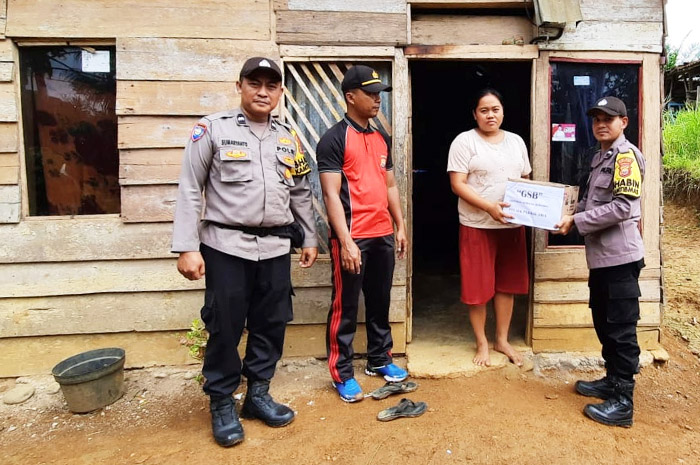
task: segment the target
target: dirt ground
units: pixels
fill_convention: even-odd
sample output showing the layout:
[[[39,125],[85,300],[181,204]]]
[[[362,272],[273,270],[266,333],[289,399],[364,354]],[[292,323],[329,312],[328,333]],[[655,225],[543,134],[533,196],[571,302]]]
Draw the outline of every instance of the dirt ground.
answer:
[[[18,379],[36,386],[36,395],[21,405],[0,405],[0,464],[324,464],[439,464],[448,463],[501,464],[700,464],[700,360],[695,353],[700,346],[700,232],[698,217],[693,211],[667,205],[664,242],[666,309],[662,343],[672,357],[668,363],[645,366],[638,378],[635,396],[635,423],[631,429],[604,427],[585,418],[581,411],[588,400],[573,393],[573,382],[580,377],[594,378],[599,373],[544,372],[522,372],[512,366],[474,376],[449,379],[418,379],[419,389],[405,397],[427,402],[429,410],[421,417],[384,423],[376,420],[377,413],[401,400],[397,395],[378,402],[370,398],[354,405],[341,402],[330,387],[325,362],[312,359],[288,359],[281,362],[272,386],[274,396],[297,410],[297,418],[288,428],[272,429],[255,420],[244,420],[246,439],[241,445],[227,449],[217,446],[211,437],[207,401],[194,378],[197,366],[131,370],[126,373],[126,395],[113,405],[89,414],[77,415],[69,413],[49,376]],[[381,380],[357,375],[366,393],[383,384]],[[16,380],[0,380],[0,394],[14,386]],[[361,373],[361,360],[355,372]]]

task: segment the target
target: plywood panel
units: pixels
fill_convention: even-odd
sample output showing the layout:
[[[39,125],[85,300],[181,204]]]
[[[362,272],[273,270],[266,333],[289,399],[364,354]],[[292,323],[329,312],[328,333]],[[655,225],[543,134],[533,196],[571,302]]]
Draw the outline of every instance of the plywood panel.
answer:
[[[101,293],[136,292],[173,291],[204,288],[204,280],[190,281],[181,276],[176,270],[176,254],[171,254],[172,258],[134,260],[107,260],[60,263],[20,263],[3,265],[3,279],[0,283],[0,298],[37,297],[60,295],[77,295]],[[297,256],[293,256],[291,270],[292,283],[295,288],[322,287],[330,286],[330,261],[326,258],[322,259],[310,269],[301,269],[297,263]],[[405,286],[405,275],[397,270],[392,283],[396,286]]]
[[[413,15],[411,23],[411,44],[435,45],[448,44],[471,45],[477,44],[502,45],[504,41],[508,41],[512,44],[515,38],[526,44],[534,37],[534,27],[527,18],[512,16],[465,16],[443,15]]]
[[[586,303],[534,303],[534,316],[533,327],[592,327],[593,325],[590,309]],[[646,326],[659,327],[661,320],[661,304],[657,302],[642,302],[640,305],[640,317],[639,326]]]
[[[21,195],[19,186],[13,185],[8,185],[6,186],[0,185],[0,223],[19,223],[20,217]]]
[[[659,22],[625,22],[583,21],[573,29],[573,25],[568,25],[562,37],[558,40],[540,44],[540,48],[544,50],[610,50],[651,52],[660,53],[662,49],[661,45],[663,32],[663,24]]]
[[[346,0],[287,0],[287,9],[292,10],[331,11],[344,11],[390,13],[404,13],[406,10],[406,4],[405,0],[354,0],[350,2]]]
[[[151,148],[170,148],[175,147],[184,148],[194,126],[200,117],[169,117],[147,116],[120,116],[118,120],[118,149]]]
[[[220,82],[228,82],[237,80],[242,65],[246,58],[253,56],[264,56],[274,59],[280,59],[277,45],[271,41],[249,40],[174,39],[152,38],[126,38],[117,40],[118,57],[117,80],[191,81]]]
[[[18,127],[16,123],[0,123],[0,152],[6,153],[9,152],[17,152],[18,148]]]
[[[588,302],[589,294],[589,289],[586,281],[543,281],[534,284],[534,302],[543,303],[559,302],[563,303],[584,302]],[[652,278],[650,279],[641,279],[639,283],[642,295],[640,301],[660,302],[660,279]]]
[[[581,352],[600,351],[601,347],[593,328],[533,328],[532,348],[535,353],[542,352]],[[642,328],[638,328],[637,334],[638,338],[638,342],[642,350],[650,350],[660,348],[659,340],[660,332],[658,329]]]
[[[248,39],[254,37],[264,41],[270,37],[270,9],[268,0],[200,0],[195,3],[184,0],[150,0],[146,2],[138,0],[63,0],[59,2],[52,0],[9,0],[7,34],[14,37],[79,38],[150,37],[186,37]]]
[[[170,82],[148,81],[117,81],[117,91],[116,114],[121,115],[181,115],[186,116],[197,115],[202,116],[220,111],[237,107],[240,103],[240,99],[236,92],[234,82],[238,77],[232,75],[229,82]]]
[[[0,338],[13,337],[73,334],[111,333],[133,331],[149,331],[182,330],[189,328],[193,319],[200,318],[200,310],[204,301],[204,292],[200,290],[183,291],[115,293],[44,297],[12,298],[0,299]],[[297,288],[293,299],[294,317],[292,324],[325,324],[331,301],[331,287],[320,288]],[[397,286],[392,289],[392,299],[389,316],[390,322],[403,322],[406,318],[405,286]],[[358,322],[365,322],[364,299],[360,299]]]
[[[581,12],[584,20],[638,22],[657,22],[661,23],[663,20],[663,7],[662,0],[621,0],[606,3],[604,7],[601,7],[600,0],[581,0],[580,3]]]
[[[396,45],[405,44],[407,40],[407,14],[356,12],[296,11],[276,11],[276,42],[282,44],[313,44],[326,45],[330,44],[361,45],[372,44],[383,45]]]
[[[200,364],[190,357],[187,350],[180,342],[186,331],[165,331],[163,332],[135,332],[92,335],[50,336],[11,338],[0,339],[0,351],[3,357],[0,366],[0,378],[49,373],[54,365],[68,357],[87,350],[109,347],[122,347],[126,352],[126,368],[133,368],[163,365]],[[291,325],[287,327],[283,357],[307,356],[326,357],[325,340],[326,324],[321,325]],[[392,351],[395,355],[405,353],[406,346],[405,333],[405,323],[396,323],[391,326],[394,345]],[[366,353],[366,332],[364,324],[358,324],[354,345],[356,353]],[[239,353],[245,346],[246,340],[245,335],[239,346]]]
[[[117,215],[99,218],[75,218],[27,219],[16,225],[4,225],[0,227],[0,263],[70,262],[75,261],[138,259],[155,258],[171,258],[176,257],[170,251],[172,224],[124,224]],[[71,265],[66,265],[69,270]]]
[[[124,185],[121,190],[121,216],[124,221],[130,223],[140,223],[169,222],[173,220],[175,206],[177,195],[177,185]]]

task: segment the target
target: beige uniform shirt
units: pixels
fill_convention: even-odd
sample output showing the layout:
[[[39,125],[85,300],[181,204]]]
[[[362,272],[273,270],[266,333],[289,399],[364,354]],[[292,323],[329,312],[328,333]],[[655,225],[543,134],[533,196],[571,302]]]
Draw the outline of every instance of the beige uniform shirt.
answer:
[[[285,226],[296,220],[306,232],[303,247],[316,247],[317,243],[310,185],[306,175],[311,172],[295,133],[283,124],[271,118],[260,139],[250,130],[246,117],[239,108],[206,116],[197,123],[186,146],[182,165],[175,213],[172,252],[199,251],[200,242],[227,254],[254,261],[269,259],[289,253],[291,240],[272,235],[261,237],[215,226],[211,222],[234,226],[265,227]]]

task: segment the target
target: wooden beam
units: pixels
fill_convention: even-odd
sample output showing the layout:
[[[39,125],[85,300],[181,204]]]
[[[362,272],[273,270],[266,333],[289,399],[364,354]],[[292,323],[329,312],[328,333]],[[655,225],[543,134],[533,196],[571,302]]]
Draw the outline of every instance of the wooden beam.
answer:
[[[586,281],[542,281],[535,284],[533,299],[535,303],[567,303],[588,302],[589,296],[589,289]],[[660,280],[656,278],[640,279],[639,283],[642,295],[639,301],[655,302],[659,302],[661,297],[661,291]]]
[[[214,0],[199,0],[195,5],[185,0],[151,0],[144,2],[137,0],[63,0],[59,3],[52,0],[9,0],[7,34],[12,37],[52,38],[153,37],[193,37],[270,40],[270,3],[266,0],[238,0],[234,2]]]
[[[516,0],[406,0],[414,8],[500,8],[533,8],[533,1],[529,0],[520,1]]]
[[[404,13],[406,10],[406,4],[405,0],[383,0],[379,1],[373,0],[354,0],[350,2],[346,0],[286,0],[288,10],[325,11],[369,12],[382,13]]]
[[[557,327],[561,328],[570,327],[593,327],[591,311],[587,303],[534,303],[534,310],[533,327]],[[657,302],[640,302],[640,319],[638,323],[639,326],[659,327],[661,323],[661,303]]]
[[[200,318],[200,310],[204,301],[204,292],[200,290],[117,293],[0,299],[0,338],[34,336],[111,333],[135,331],[187,330],[194,319]],[[310,288],[296,288],[296,295],[293,299],[294,319],[290,324],[326,324],[331,301],[331,287]],[[392,297],[389,312],[389,321],[394,322],[406,321],[406,291],[404,286],[396,286],[391,291]],[[364,299],[360,299],[358,322],[365,322],[365,312]]]
[[[288,44],[309,45],[313,44],[324,45],[404,45],[407,40],[407,18],[405,13],[338,12],[318,11],[287,11],[276,11],[276,42],[280,44]]]
[[[541,253],[539,252],[535,253],[535,258],[534,262],[535,274],[534,278],[536,282],[547,281],[587,280],[589,272],[586,261],[585,253],[582,248],[577,248],[560,251],[549,251]],[[654,256],[658,257],[658,245],[657,248],[657,253],[651,252],[645,256],[645,262],[649,262],[646,267],[642,270],[641,279],[649,279],[653,278],[660,279],[661,274],[660,267],[658,260],[653,260]],[[653,262],[656,262],[654,267]]]
[[[600,344],[593,328],[533,328],[533,333],[532,348],[535,353],[544,352],[583,352],[600,351]],[[643,350],[652,350],[660,347],[659,341],[660,333],[660,329],[648,328],[638,328],[637,333],[639,346]]]
[[[617,0],[616,2],[607,4],[602,9],[599,0],[580,0],[580,5],[582,16],[585,21],[611,21],[634,22],[655,22],[662,23],[663,19],[663,4],[661,1],[639,0]]]
[[[169,185],[123,185],[121,191],[121,215],[124,222],[131,223],[142,223],[169,222],[173,221],[175,207],[177,195],[177,185],[167,184]]]
[[[200,117],[127,116],[119,116],[118,121],[118,149],[157,148],[184,148],[194,126]]]
[[[265,56],[275,60],[279,59],[278,45],[271,41],[249,40],[205,39],[125,38],[118,38],[117,43],[117,51],[119,58],[119,65],[117,69],[117,79],[122,81],[133,80],[226,82],[237,81],[242,63],[250,56]],[[233,28],[229,23],[226,27]]]
[[[425,59],[450,59],[473,60],[530,60],[539,57],[539,51],[537,45],[423,45],[408,45],[404,50],[406,58]]]
[[[171,258],[176,257],[169,252],[172,229],[172,225],[167,223],[153,224],[124,224],[117,215],[89,218],[52,217],[42,218],[28,218],[18,224],[0,226],[0,264],[51,262],[76,262],[98,260],[114,260],[160,258]],[[72,266],[67,265],[67,271]]]
[[[13,52],[14,46],[12,40],[6,39],[0,41],[0,62],[13,62],[14,60]]]
[[[280,55],[287,61],[294,61],[293,58],[297,57],[320,59],[330,59],[336,62],[338,59],[375,57],[388,58],[393,57],[394,53],[394,47],[390,46],[347,46],[341,45],[333,46],[313,45],[309,46],[299,45],[280,45]]]
[[[82,295],[106,293],[150,292],[204,289],[204,280],[194,281],[187,280],[178,273],[176,267],[176,254],[171,254],[172,258],[132,260],[104,260],[69,262],[39,263],[12,263],[3,265],[3,279],[0,283],[0,298],[41,297],[69,295]],[[330,261],[326,258],[322,259],[310,269],[303,269],[299,267],[295,256],[292,261],[291,270],[292,283],[295,288],[331,287]],[[405,273],[399,269],[395,274],[393,285],[405,286]]]
[[[14,63],[10,62],[0,62],[0,82],[9,82],[13,81],[14,77]]]
[[[189,356],[187,349],[180,342],[186,331],[164,331],[162,332],[135,332],[92,335],[52,336],[10,338],[0,339],[0,351],[3,355],[3,362],[0,366],[0,378],[50,373],[52,367],[63,359],[88,350],[107,347],[122,347],[126,352],[126,368],[133,368],[163,365],[201,364]],[[286,333],[283,357],[326,357],[325,340],[326,324],[288,326]],[[394,323],[392,327],[393,347],[392,352],[396,354],[406,353],[405,323]],[[354,345],[356,353],[361,354],[366,352],[366,332],[364,324],[358,324]],[[239,346],[239,352],[244,350],[246,342],[245,335]]]
[[[238,107],[240,103],[240,98],[235,89],[236,76],[228,76],[232,80],[228,82],[180,82],[138,81],[117,81],[117,90],[116,115],[154,115],[203,116],[221,111]]]

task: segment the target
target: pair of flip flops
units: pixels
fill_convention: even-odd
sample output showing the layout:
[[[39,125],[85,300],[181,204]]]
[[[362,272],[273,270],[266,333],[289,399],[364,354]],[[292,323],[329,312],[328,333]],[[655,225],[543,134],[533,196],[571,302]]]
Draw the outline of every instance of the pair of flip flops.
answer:
[[[376,418],[380,421],[389,421],[404,417],[416,417],[422,415],[427,409],[427,404],[424,402],[414,402],[404,397],[396,406],[388,408],[379,412]]]
[[[416,390],[418,386],[415,382],[407,381],[401,382],[388,382],[383,386],[375,390],[368,395],[376,400],[380,400],[388,397],[391,395],[412,392]]]

